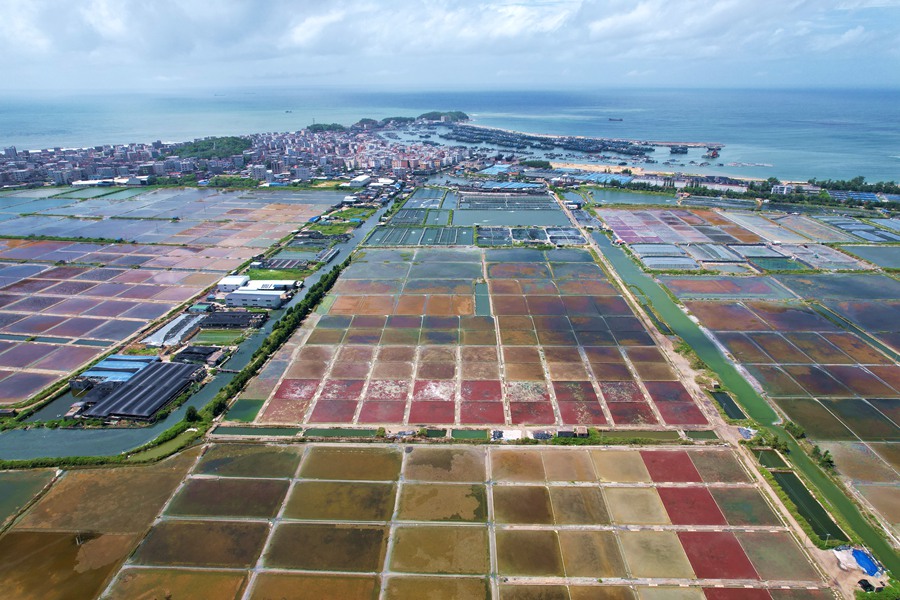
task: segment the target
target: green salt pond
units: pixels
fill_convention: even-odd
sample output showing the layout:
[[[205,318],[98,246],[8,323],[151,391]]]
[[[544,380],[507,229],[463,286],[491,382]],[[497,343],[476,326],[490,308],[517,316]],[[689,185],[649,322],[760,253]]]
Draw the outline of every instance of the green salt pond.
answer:
[[[832,507],[843,516],[856,533],[886,567],[895,571],[900,571],[900,557],[879,532],[874,529],[847,495],[816,465],[784,430],[775,424],[778,420],[777,413],[740,374],[735,367],[704,334],[697,324],[690,320],[654,280],[642,272],[621,248],[614,247],[605,235],[596,232],[593,237],[604,256],[614,267],[627,286],[636,287],[678,336],[685,340],[734,395],[748,416],[779,436],[791,449],[791,461],[815,486]]]
[[[692,440],[702,441],[709,440],[718,440],[719,438],[715,431],[703,430],[698,431],[686,431],[685,433],[688,438]]]
[[[16,471],[0,472],[0,524],[5,522],[30,502],[32,498],[42,490],[52,479],[54,471],[50,470],[36,470],[34,471]]]
[[[787,464],[776,451],[768,449],[763,449],[759,450],[754,450],[753,453],[759,461],[762,466],[769,468],[786,468]]]
[[[228,421],[251,422],[256,418],[259,411],[262,407],[265,401],[263,400],[242,399],[235,402],[233,406],[229,410],[226,416]]]
[[[219,426],[212,433],[218,435],[249,436],[282,437],[295,436],[303,431],[301,428],[281,427],[242,427],[244,426],[231,427]]]
[[[339,428],[312,428],[306,430],[303,437],[374,437],[377,430],[369,429]]]
[[[809,523],[815,533],[823,540],[838,540],[847,541],[846,535],[831,518],[822,506],[812,495],[796,474],[790,471],[775,471],[771,473],[778,484],[794,503],[802,517]]]
[[[711,392],[711,395],[718,405],[719,404],[730,419],[741,420],[746,419],[746,415],[744,413],[729,394],[725,392]]]

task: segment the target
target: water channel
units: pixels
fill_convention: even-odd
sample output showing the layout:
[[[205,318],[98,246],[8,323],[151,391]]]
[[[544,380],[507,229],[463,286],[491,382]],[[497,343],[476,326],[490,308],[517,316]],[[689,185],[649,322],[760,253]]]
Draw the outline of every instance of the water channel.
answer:
[[[164,420],[150,426],[92,429],[52,429],[46,428],[18,429],[0,433],[0,460],[24,460],[43,457],[99,456],[112,456],[146,444],[182,419],[189,406],[200,408],[210,402],[219,391],[234,377],[234,373],[224,373],[220,371],[212,380]],[[239,371],[248,364],[253,354],[262,344],[286,309],[301,301],[305,294],[298,294],[282,309],[271,311],[269,320],[262,328],[247,338],[222,367],[231,371]],[[371,229],[375,227],[388,207],[383,207],[353,232],[351,239],[333,247],[339,251],[330,263],[304,280],[304,289],[309,290],[332,266],[341,263],[359,245]],[[39,419],[57,419],[67,411],[73,400],[70,394],[66,394],[38,411]]]
[[[736,368],[690,318],[683,312],[657,283],[634,263],[621,248],[614,246],[606,236],[600,233],[594,233],[593,237],[604,256],[612,265],[626,285],[635,290],[638,296],[643,296],[675,333],[689,344],[700,358],[714,371],[748,415],[768,430],[775,433],[789,445],[789,458],[795,469],[803,473],[886,567],[896,573],[900,572],[900,557],[882,536],[869,523],[843,491],[822,471],[781,427],[775,424],[780,419],[774,410],[741,375]]]

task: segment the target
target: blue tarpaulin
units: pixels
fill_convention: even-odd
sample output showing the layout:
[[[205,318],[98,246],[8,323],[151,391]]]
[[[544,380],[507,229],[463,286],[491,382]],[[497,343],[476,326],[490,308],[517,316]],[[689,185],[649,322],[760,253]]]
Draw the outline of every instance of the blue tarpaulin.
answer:
[[[866,551],[855,549],[851,553],[859,566],[867,575],[872,576],[878,574],[881,570],[880,566]]]

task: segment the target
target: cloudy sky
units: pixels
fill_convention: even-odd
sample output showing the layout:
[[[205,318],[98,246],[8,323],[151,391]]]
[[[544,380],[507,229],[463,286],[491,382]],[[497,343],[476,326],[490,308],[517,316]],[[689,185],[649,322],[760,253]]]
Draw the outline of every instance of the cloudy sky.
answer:
[[[312,85],[354,88],[453,89],[565,89],[617,87],[900,87],[900,0],[368,0],[0,0],[0,55],[5,59],[0,93],[32,90],[165,89]]]

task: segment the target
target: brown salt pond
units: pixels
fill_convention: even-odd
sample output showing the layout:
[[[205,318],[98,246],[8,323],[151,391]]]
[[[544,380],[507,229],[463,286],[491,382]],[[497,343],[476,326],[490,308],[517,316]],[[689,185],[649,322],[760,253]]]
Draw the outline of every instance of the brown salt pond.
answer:
[[[238,600],[242,595],[248,579],[247,573],[206,571],[188,571],[173,569],[140,569],[126,568],[119,575],[111,587],[106,597],[112,600],[154,600],[158,598],[195,598],[202,597],[226,600]]]
[[[401,462],[401,453],[397,450],[385,448],[368,448],[321,446],[311,448],[301,467],[300,473],[302,477],[316,479],[392,481],[399,477]]]
[[[400,497],[398,518],[402,520],[445,521],[485,521],[487,517],[487,502],[485,486],[481,485],[428,483],[430,484],[407,484],[403,486]]]
[[[343,482],[304,480],[297,483],[290,494],[283,516],[288,519],[314,520],[363,521],[386,521],[390,519],[394,508],[396,489],[396,484],[375,482]]]
[[[490,566],[488,551],[488,531],[486,527],[476,527],[426,526],[418,525],[397,528],[390,564],[392,570],[401,572],[430,574],[469,574],[476,575],[489,572]]]

